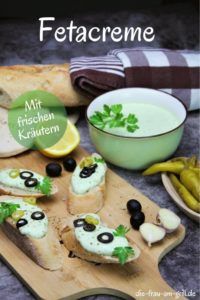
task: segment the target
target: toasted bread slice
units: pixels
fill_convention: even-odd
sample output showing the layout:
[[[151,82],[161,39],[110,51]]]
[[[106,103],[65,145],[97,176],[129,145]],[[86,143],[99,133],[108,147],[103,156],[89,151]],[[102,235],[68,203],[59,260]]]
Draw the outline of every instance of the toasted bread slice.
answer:
[[[87,261],[98,263],[110,263],[119,264],[119,261],[117,257],[111,256],[106,256],[95,253],[90,252],[83,248],[81,244],[77,239],[75,234],[75,230],[73,226],[74,225],[68,224],[63,230],[61,234],[61,237],[64,244],[66,248],[70,251],[76,256]],[[131,245],[134,251],[134,256],[128,258],[126,262],[127,263],[137,259],[138,258],[140,254],[140,250],[139,249],[136,245],[133,246]]]
[[[39,198],[44,196],[46,195],[40,192],[31,190],[29,191],[24,189],[24,190],[20,188],[13,187],[6,185],[0,181],[0,195],[9,195],[21,197],[32,197]],[[51,195],[53,195],[58,191],[57,187],[53,182],[52,187]],[[2,169],[1,168],[0,173],[7,170],[9,169]],[[28,169],[27,171],[29,171]]]
[[[99,185],[93,187],[87,192],[83,194],[78,194],[74,191],[73,190],[72,184],[70,183],[68,191],[67,207],[70,214],[74,215],[78,214],[87,213],[89,210],[91,213],[95,213],[101,210],[104,204],[105,193],[106,179],[106,173],[105,171],[105,175]],[[94,153],[93,155],[92,153],[92,157],[96,157],[101,158],[98,154]],[[106,167],[105,163],[104,164]],[[86,179],[81,179],[84,180]]]
[[[60,244],[56,233],[50,224],[48,224],[48,230],[45,236],[41,238],[35,238],[25,235],[21,234],[19,230],[17,229],[15,221],[11,218],[7,218],[5,222],[0,226],[9,239],[28,256],[37,264],[45,269],[52,270],[57,270],[61,267],[63,262],[62,253],[62,249]],[[0,203],[12,199],[13,203],[17,200],[16,199],[23,201],[24,200],[16,197],[6,196],[0,196]]]

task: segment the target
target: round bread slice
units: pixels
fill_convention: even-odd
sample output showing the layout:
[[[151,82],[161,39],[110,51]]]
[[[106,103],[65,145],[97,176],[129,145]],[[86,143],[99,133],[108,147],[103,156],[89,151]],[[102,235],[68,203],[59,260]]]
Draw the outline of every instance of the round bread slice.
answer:
[[[9,157],[14,156],[27,150],[24,146],[20,145],[13,137],[10,131],[8,124],[8,110],[0,107],[0,135],[1,139],[0,148],[0,158],[3,157]]]

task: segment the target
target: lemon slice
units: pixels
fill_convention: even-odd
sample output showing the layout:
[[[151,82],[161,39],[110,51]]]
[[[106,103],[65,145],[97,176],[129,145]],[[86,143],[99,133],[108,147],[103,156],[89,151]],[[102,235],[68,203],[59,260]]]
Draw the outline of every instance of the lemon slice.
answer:
[[[77,147],[80,142],[80,136],[78,131],[76,127],[68,120],[67,127],[65,132],[61,139],[54,145],[48,148],[44,149],[40,149],[39,151],[43,154],[48,157],[56,158],[65,156],[71,152]]]

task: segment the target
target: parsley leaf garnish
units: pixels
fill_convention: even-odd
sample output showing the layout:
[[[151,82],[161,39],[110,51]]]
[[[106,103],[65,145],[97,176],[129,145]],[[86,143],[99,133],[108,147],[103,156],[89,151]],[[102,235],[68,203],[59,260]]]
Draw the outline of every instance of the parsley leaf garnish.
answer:
[[[94,161],[97,163],[105,163],[104,159],[102,158],[94,157]]]
[[[90,122],[94,125],[100,129],[104,129],[106,125],[110,128],[115,128],[120,127],[125,128],[129,132],[133,132],[139,128],[138,124],[138,120],[135,115],[130,113],[127,117],[124,116],[122,112],[122,104],[117,104],[109,106],[105,104],[103,107],[103,112],[97,111],[90,117]]]
[[[128,259],[129,257],[134,255],[134,251],[132,247],[126,246],[128,247],[115,247],[113,252],[112,255],[113,256],[117,257],[118,258],[121,265],[124,265]]]
[[[4,222],[6,218],[10,217],[17,209],[18,208],[21,206],[18,204],[11,203],[1,202],[0,205],[0,224]]]
[[[126,233],[131,229],[129,228],[128,228],[123,225],[119,225],[115,230],[113,233],[113,235],[117,237],[117,236],[120,237],[125,237]]]
[[[42,182],[38,182],[37,186],[36,184],[36,189],[40,190],[42,194],[49,196],[51,195],[52,189],[52,180],[47,176],[45,176]]]

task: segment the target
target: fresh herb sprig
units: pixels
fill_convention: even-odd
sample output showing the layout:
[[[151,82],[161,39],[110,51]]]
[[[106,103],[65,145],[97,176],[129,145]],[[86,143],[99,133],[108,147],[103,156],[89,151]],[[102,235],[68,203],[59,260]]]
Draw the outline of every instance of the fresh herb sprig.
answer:
[[[110,128],[118,128],[116,127],[126,128],[127,131],[132,133],[139,128],[138,124],[138,120],[135,115],[130,113],[126,118],[123,114],[121,109],[123,109],[122,104],[118,104],[112,105],[110,106],[105,104],[103,107],[103,111],[101,113],[100,111],[96,111],[90,118],[91,123],[97,127],[101,129],[103,129],[107,126]]]
[[[99,163],[105,163],[105,160],[102,158],[94,157],[94,162]]]
[[[52,191],[52,180],[47,176],[45,176],[42,182],[38,182],[37,186],[36,184],[36,189],[40,191],[41,191],[41,193],[45,195],[50,196]]]
[[[130,228],[128,228],[123,225],[119,225],[115,230],[113,233],[114,236],[119,237],[125,237],[125,235],[129,232]]]
[[[113,252],[112,255],[113,256],[117,257],[121,265],[124,265],[126,263],[129,258],[135,254],[133,248],[129,246],[125,247],[115,247]]]
[[[18,208],[21,206],[18,204],[11,203],[1,202],[0,205],[0,224],[2,224],[5,220],[7,218],[11,216],[17,209]]]

